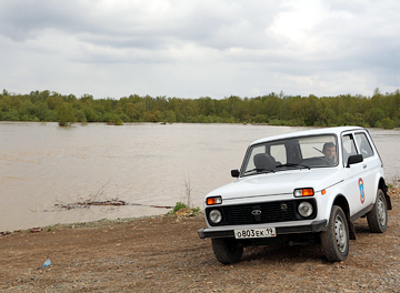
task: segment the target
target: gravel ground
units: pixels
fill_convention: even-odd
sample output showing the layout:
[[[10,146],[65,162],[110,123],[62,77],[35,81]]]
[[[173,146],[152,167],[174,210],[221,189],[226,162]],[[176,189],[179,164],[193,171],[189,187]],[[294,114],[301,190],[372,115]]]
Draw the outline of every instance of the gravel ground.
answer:
[[[241,262],[233,265],[222,265],[215,258],[212,251],[210,240],[200,240],[196,230],[205,226],[203,216],[191,217],[162,216],[149,218],[114,221],[102,221],[93,223],[55,226],[43,228],[41,232],[22,231],[0,236],[0,291],[5,292],[266,292],[400,292],[400,251],[399,244],[400,234],[399,223],[400,215],[397,207],[400,202],[400,196],[396,190],[391,190],[393,209],[389,214],[389,228],[384,234],[370,234],[366,219],[361,219],[356,222],[357,240],[351,241],[349,259],[340,263],[331,263],[326,260],[319,245],[305,246],[263,246],[246,248]],[[41,266],[47,259],[51,260],[51,265],[45,268]]]

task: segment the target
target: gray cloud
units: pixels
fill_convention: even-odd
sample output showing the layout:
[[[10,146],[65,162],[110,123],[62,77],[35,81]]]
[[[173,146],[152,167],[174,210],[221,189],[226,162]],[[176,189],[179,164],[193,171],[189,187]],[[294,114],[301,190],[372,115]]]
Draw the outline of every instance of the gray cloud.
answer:
[[[350,0],[319,1],[313,0],[299,1],[214,1],[206,0],[190,1],[170,0],[102,1],[86,0],[61,1],[55,0],[5,0],[0,2],[0,55],[7,56],[0,71],[0,86],[10,91],[21,92],[47,89],[80,95],[86,93],[94,94],[98,98],[109,96],[119,97],[133,93],[197,98],[206,95],[219,98],[233,94],[248,96],[283,91],[288,94],[303,94],[332,95],[344,93],[371,94],[374,88],[380,87],[383,92],[397,90],[400,45],[399,36],[400,27],[396,13],[400,7],[396,0],[372,1]]]

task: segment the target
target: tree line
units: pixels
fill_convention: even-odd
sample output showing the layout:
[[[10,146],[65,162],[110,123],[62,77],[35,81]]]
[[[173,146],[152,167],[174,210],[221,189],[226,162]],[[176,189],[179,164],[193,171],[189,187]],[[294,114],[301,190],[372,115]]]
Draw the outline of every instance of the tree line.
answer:
[[[64,95],[50,91],[33,91],[28,94],[20,94],[10,93],[5,89],[0,96],[0,121],[29,121],[58,122],[62,125],[75,122],[105,122],[113,124],[122,124],[126,122],[164,122],[169,123],[180,122],[203,123],[250,123],[295,126],[326,126],[357,125],[365,127],[374,127],[390,129],[400,126],[400,92],[381,94],[377,88],[372,97],[368,97],[360,95],[340,95],[332,97],[318,97],[314,95],[304,96],[285,96],[282,92],[249,98],[243,98],[233,95],[220,100],[207,97],[191,99],[161,96],[156,97],[132,95],[118,99],[111,98],[95,99],[90,95],[85,94],[78,98],[73,95]]]

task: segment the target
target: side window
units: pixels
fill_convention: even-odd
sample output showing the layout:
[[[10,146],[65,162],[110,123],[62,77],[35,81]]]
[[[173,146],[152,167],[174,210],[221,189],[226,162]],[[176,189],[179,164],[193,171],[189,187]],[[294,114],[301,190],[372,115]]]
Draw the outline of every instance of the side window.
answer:
[[[359,147],[360,152],[362,155],[364,159],[373,155],[373,151],[370,144],[368,139],[365,133],[357,133],[356,135],[355,133],[356,140]]]
[[[270,153],[276,161],[277,163],[286,164],[287,162],[286,153],[286,149],[285,145],[281,144],[279,145],[271,145],[270,149]]]
[[[346,164],[349,156],[357,154],[357,153],[354,140],[352,135],[350,134],[346,135],[345,134],[342,138],[342,143],[343,149],[342,154],[343,152],[343,160],[344,164]]]

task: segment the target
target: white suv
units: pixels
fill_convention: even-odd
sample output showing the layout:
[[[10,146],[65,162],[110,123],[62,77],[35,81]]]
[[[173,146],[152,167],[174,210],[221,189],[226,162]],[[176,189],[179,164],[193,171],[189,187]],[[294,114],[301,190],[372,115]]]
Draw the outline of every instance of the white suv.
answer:
[[[330,261],[342,261],[347,258],[349,251],[349,239],[355,239],[354,221],[366,215],[371,232],[382,233],[386,231],[388,222],[387,210],[392,208],[384,179],[382,162],[375,146],[367,130],[359,127],[337,127],[299,132],[275,136],[253,142],[248,148],[240,170],[232,170],[230,174],[238,179],[209,193],[205,198],[205,211],[207,228],[200,229],[198,233],[201,239],[211,238],[214,254],[221,263],[227,264],[240,261],[244,246],[263,244],[272,244],[287,243],[291,245],[303,243],[321,243],[326,258]]]

